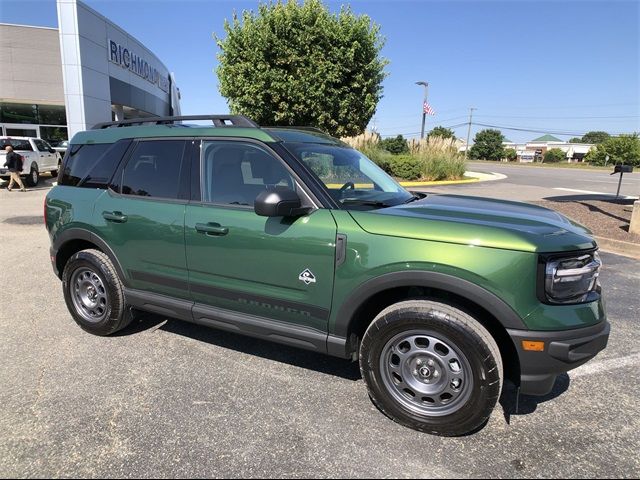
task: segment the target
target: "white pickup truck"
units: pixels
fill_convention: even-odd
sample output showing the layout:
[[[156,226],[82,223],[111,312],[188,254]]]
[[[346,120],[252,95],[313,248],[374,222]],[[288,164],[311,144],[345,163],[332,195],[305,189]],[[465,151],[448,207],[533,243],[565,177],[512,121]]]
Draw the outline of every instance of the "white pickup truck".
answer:
[[[51,147],[46,141],[37,138],[23,137],[0,137],[0,178],[9,179],[9,173],[4,164],[6,160],[6,153],[5,146],[9,145],[13,146],[14,151],[23,157],[23,170],[21,175],[26,181],[27,185],[32,187],[38,184],[40,178],[40,174],[44,172],[50,172],[53,176],[57,176],[62,160],[62,156]]]

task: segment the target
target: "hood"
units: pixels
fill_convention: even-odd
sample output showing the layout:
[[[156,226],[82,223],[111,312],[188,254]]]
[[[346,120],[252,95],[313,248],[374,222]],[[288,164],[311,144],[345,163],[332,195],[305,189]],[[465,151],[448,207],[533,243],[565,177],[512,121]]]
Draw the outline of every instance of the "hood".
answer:
[[[595,248],[596,244],[589,230],[554,211],[541,207],[524,203],[454,195],[430,195],[423,199],[407,204],[368,212],[350,211],[351,215],[365,231],[375,234],[513,250],[535,252],[559,252]]]

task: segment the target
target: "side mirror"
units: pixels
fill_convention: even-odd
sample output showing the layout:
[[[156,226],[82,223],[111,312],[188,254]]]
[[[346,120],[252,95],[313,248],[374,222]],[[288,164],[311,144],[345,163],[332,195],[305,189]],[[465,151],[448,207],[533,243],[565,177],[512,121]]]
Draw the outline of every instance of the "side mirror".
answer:
[[[301,200],[297,193],[288,187],[276,187],[273,189],[269,189],[261,192],[256,198],[254,204],[254,210],[257,215],[269,217],[294,217],[303,215],[309,211],[309,209],[301,206]]]

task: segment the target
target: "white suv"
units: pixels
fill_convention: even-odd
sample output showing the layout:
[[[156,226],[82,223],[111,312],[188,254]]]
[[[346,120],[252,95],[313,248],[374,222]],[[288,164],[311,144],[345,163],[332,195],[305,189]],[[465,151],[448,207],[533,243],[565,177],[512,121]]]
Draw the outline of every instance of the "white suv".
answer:
[[[14,151],[23,157],[23,170],[21,176],[25,177],[27,185],[32,187],[38,184],[41,172],[49,172],[56,178],[62,161],[62,156],[57,152],[45,141],[39,138],[21,137],[0,137],[0,178],[9,179],[9,173],[4,164],[6,160],[6,154],[5,145],[11,145]]]

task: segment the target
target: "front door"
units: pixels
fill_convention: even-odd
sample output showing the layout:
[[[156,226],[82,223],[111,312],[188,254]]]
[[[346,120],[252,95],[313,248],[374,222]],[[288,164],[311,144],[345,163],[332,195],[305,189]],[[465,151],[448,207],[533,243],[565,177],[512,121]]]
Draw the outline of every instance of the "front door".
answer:
[[[48,170],[52,168],[57,168],[57,154],[50,152],[53,150],[49,144],[44,141],[40,139],[35,139],[34,142],[36,146],[39,151],[39,161],[40,169],[44,171]]]
[[[109,243],[122,266],[128,285],[132,288],[189,300],[188,283],[184,242],[184,218],[187,199],[180,190],[180,178],[186,174],[185,169],[188,162],[183,162],[185,140],[146,140],[136,143],[127,162],[116,174],[111,187],[97,200],[94,211],[96,233]]]
[[[294,176],[281,160],[263,145],[246,141],[214,140],[203,142],[201,148],[201,199],[187,206],[185,222],[186,253],[192,298],[198,304],[326,331],[332,295],[335,257],[336,225],[330,210],[316,209],[307,215],[293,219],[278,217],[270,218],[258,216],[253,207],[256,196],[267,187],[278,185],[293,188],[303,197],[309,199]]]

